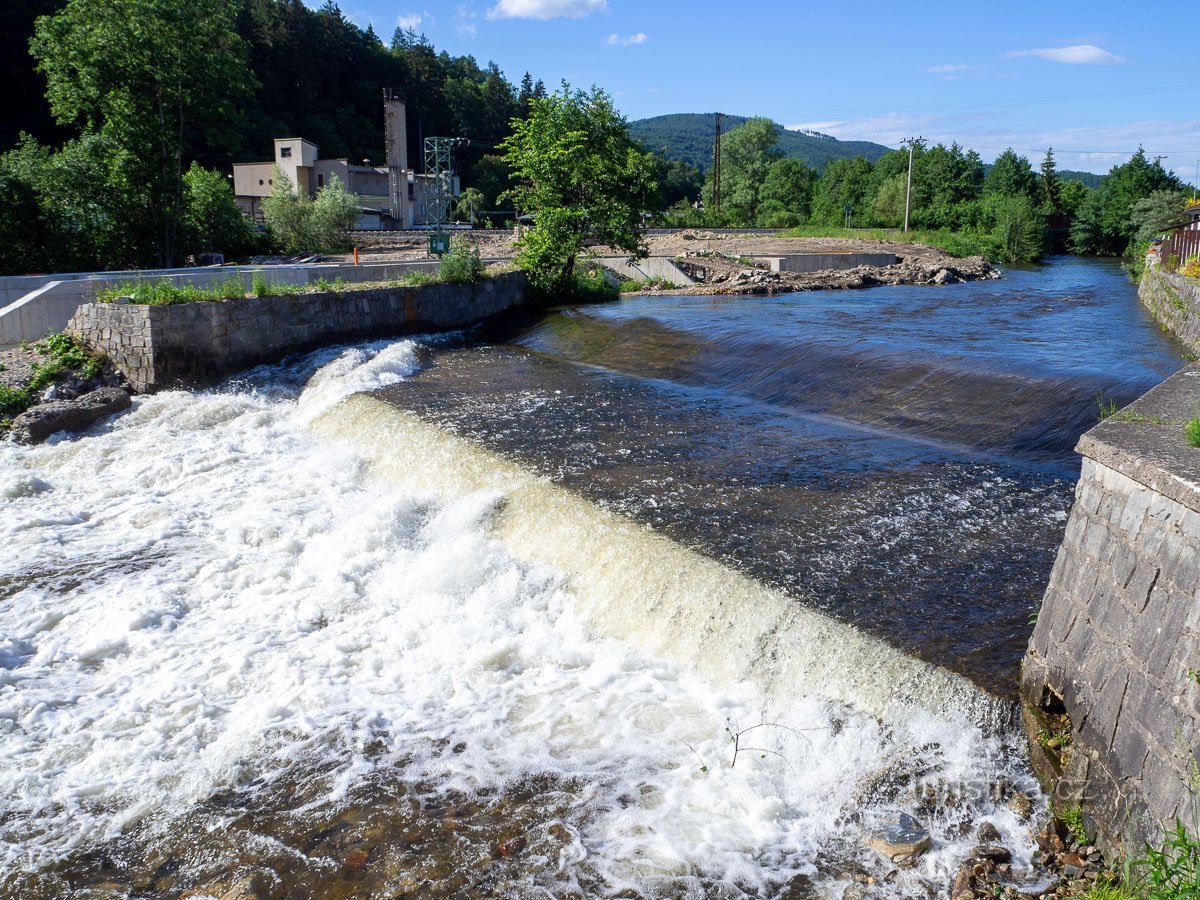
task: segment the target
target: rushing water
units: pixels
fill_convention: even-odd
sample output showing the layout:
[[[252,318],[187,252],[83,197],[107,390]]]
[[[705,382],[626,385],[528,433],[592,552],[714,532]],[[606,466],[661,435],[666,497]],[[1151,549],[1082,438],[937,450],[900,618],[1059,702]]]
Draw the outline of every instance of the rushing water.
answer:
[[[219,895],[236,884],[287,896],[838,896],[850,877],[875,878],[871,895],[900,897],[940,891],[983,820],[997,824],[1021,869],[1032,851],[1029,829],[1004,803],[1014,788],[1037,794],[997,702],[968,683],[810,610],[815,605],[861,621],[877,594],[852,590],[855,580],[891,578],[913,633],[946,613],[948,586],[978,560],[1030,587],[1024,593],[978,592],[963,606],[1023,606],[1037,576],[992,562],[1002,545],[1042,573],[1070,491],[1069,432],[1098,387],[1122,400],[1171,367],[1171,347],[1147,327],[1109,269],[1053,267],[1035,298],[1033,276],[1011,275],[1028,309],[997,284],[754,300],[638,300],[553,315],[500,347],[420,340],[336,348],[252,372],[214,391],[138,397],[132,411],[82,436],[31,449],[0,444],[0,897]],[[867,385],[889,363],[928,369],[913,385],[952,368],[1083,388],[1033,414],[1011,414],[981,437],[966,416],[957,435],[942,401],[898,424]],[[898,808],[915,813],[931,830],[935,847],[915,868],[894,872],[860,842],[863,829]],[[994,615],[971,614],[972,648],[998,641]],[[818,408],[802,381],[845,388]],[[1022,438],[1039,418],[1063,438]],[[870,629],[903,646],[881,610]],[[1054,358],[1052,323],[1073,340]],[[926,531],[955,562],[942,572]]]
[[[564,310],[509,336],[508,343],[456,348],[433,354],[421,376],[384,392],[389,400],[507,454],[702,551],[932,662],[965,673],[992,692],[1011,695],[1021,654],[1062,534],[1079,466],[1072,450],[1079,435],[1097,421],[1101,401],[1124,405],[1180,367],[1182,348],[1160,332],[1137,301],[1135,290],[1117,264],[1063,257],[1051,265],[943,290],[921,286],[763,297],[641,297],[611,305]]]

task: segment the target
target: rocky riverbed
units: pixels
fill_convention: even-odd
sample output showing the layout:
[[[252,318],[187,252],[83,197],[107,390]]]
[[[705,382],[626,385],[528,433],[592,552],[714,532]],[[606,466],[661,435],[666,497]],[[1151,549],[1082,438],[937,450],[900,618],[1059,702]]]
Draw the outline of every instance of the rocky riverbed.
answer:
[[[46,341],[31,345],[21,345],[0,350],[0,438],[27,444],[40,443],[55,433],[81,431],[105,417],[127,409],[131,404],[129,387],[123,375],[108,360],[91,357],[81,348],[67,347],[67,357],[60,353],[62,346]]]

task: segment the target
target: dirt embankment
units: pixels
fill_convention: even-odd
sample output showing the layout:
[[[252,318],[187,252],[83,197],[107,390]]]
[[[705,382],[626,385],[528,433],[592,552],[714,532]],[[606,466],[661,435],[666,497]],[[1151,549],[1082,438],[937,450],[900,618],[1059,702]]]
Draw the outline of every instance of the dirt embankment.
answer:
[[[839,238],[789,238],[776,233],[694,230],[650,233],[647,237],[649,256],[674,258],[698,284],[667,292],[713,294],[732,293],[775,293],[808,290],[854,288],[885,284],[945,284],[996,277],[1000,274],[982,257],[956,258],[941,250],[912,243]],[[890,266],[862,266],[851,269],[801,273],[775,273],[755,258],[821,253],[853,253],[858,252],[893,253],[900,261]],[[428,232],[381,232],[358,234],[359,258],[362,263],[409,261],[428,258]],[[485,259],[511,259],[515,254],[516,233],[509,231],[479,231],[467,233]],[[330,257],[343,262],[353,261],[352,253]],[[593,248],[603,255],[606,248]]]

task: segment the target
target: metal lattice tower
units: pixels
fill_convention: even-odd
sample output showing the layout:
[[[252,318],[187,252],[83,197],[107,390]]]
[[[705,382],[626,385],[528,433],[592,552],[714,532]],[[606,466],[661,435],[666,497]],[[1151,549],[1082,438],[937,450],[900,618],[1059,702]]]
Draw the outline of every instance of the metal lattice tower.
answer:
[[[432,179],[434,190],[427,203],[427,221],[437,226],[439,230],[444,230],[450,223],[453,210],[453,148],[467,142],[462,138],[440,137],[425,138],[425,174]]]

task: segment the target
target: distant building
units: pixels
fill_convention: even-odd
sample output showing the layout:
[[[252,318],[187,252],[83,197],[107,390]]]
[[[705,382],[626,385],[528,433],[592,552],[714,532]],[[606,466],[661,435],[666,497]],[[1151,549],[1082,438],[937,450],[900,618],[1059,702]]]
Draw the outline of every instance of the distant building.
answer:
[[[357,165],[346,159],[320,159],[317,145],[301,137],[274,139],[275,159],[269,162],[238,163],[233,166],[234,193],[239,207],[256,222],[263,223],[262,202],[273,193],[276,169],[287,177],[297,192],[312,197],[336,176],[347,190],[359,196],[364,204],[358,227],[367,229],[420,227],[430,224],[438,189],[435,178],[419,174],[408,168],[405,106],[402,102],[386,91],[384,97],[388,164],[384,166]],[[455,176],[448,187],[452,198],[459,195],[459,180]]]

